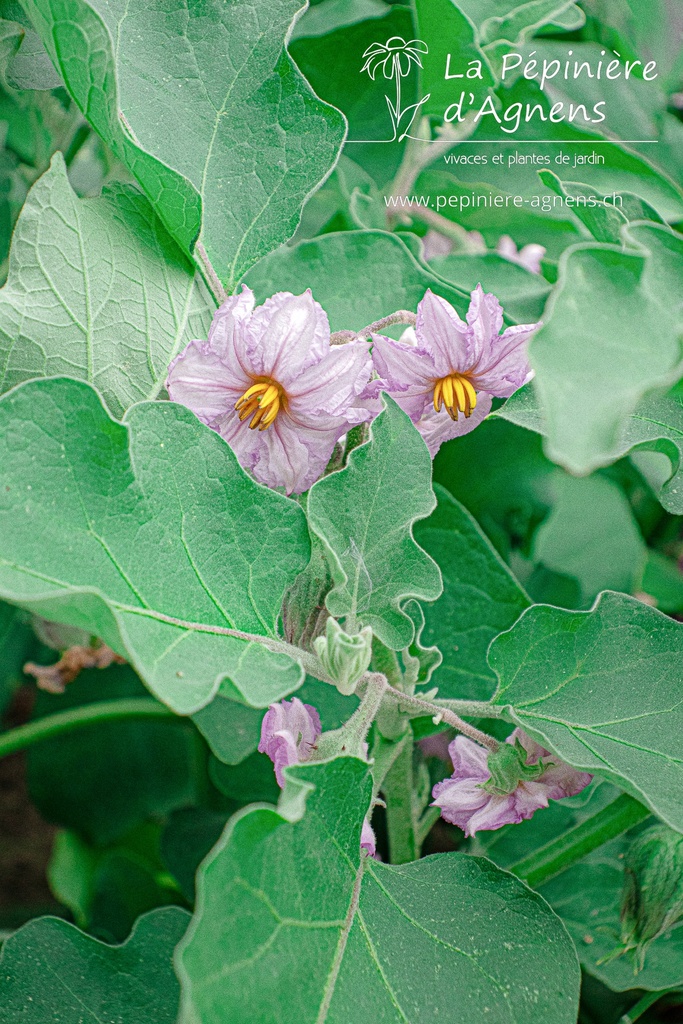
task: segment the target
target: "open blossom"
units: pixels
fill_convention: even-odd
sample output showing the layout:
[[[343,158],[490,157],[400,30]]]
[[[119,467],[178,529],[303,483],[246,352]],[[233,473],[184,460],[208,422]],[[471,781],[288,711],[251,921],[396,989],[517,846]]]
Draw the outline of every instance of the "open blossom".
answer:
[[[498,796],[482,787],[491,779],[487,750],[464,736],[458,735],[448,747],[454,770],[451,777],[437,784],[433,790],[434,805],[440,807],[442,817],[460,828],[470,837],[480,830],[492,830],[530,818],[540,808],[547,807],[550,799],[556,800],[575,795],[590,783],[592,775],[578,771],[559,760],[517,728],[506,740],[513,746],[517,740],[527,753],[526,765],[548,765],[535,779],[520,780],[512,792]]]
[[[274,764],[276,778],[279,786],[284,789],[285,781],[283,771],[285,767],[308,760],[321,734],[321,724],[317,710],[312,706],[303,703],[295,697],[290,701],[283,700],[270,706],[262,721],[261,734],[258,750],[267,754]]]
[[[532,375],[527,356],[527,341],[539,324],[513,326],[500,333],[503,323],[503,311],[497,299],[478,285],[472,295],[465,323],[448,302],[428,290],[417,308],[416,336],[417,346],[379,336],[374,336],[373,361],[384,387],[417,425],[434,456],[444,441],[473,430],[491,412],[492,396],[508,397],[530,380]]]
[[[338,439],[352,426],[371,418],[370,403],[364,399],[373,367],[366,343],[361,341],[331,348],[328,318],[309,290],[298,296],[285,292],[276,294],[255,310],[252,290],[244,286],[240,294],[227,299],[215,314],[207,341],[192,341],[170,366],[167,385],[171,399],[188,407],[230,444],[242,466],[268,487],[283,487],[287,493],[306,491],[323,473]]]

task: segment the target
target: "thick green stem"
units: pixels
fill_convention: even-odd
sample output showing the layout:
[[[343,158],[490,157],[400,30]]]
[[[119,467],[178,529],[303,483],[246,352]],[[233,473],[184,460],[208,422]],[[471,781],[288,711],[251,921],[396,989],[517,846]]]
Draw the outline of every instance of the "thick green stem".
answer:
[[[643,1014],[662,998],[663,992],[646,992],[643,997],[634,1004],[629,1011],[620,1018],[619,1024],[633,1024],[641,1018]]]
[[[408,730],[402,747],[384,781],[382,789],[386,802],[386,814],[390,863],[395,864],[407,863],[417,859],[419,853],[413,809],[413,742],[412,731]]]
[[[65,732],[107,721],[135,718],[178,718],[168,708],[154,700],[142,697],[96,702],[38,719],[0,735],[0,757],[8,755]]]
[[[593,850],[622,834],[649,816],[651,812],[631,796],[623,794],[591,817],[551,842],[540,848],[510,867],[510,871],[533,887],[538,887],[580,860]]]

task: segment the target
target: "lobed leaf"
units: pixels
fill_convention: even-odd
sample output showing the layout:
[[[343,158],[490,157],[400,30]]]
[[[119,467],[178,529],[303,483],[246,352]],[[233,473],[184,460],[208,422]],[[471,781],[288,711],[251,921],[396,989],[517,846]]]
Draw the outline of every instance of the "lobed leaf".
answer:
[[[412,597],[432,602],[441,594],[441,578],[438,567],[413,539],[412,528],[416,520],[426,517],[435,506],[431,484],[431,460],[425,444],[407,416],[389,396],[383,396],[384,410],[372,424],[370,441],[352,451],[345,469],[318,480],[309,491],[308,514],[310,528],[321,540],[329,553],[334,586],[325,600],[331,615],[348,618],[357,625],[369,625],[384,644],[396,650],[407,648],[413,640],[414,623],[401,606]]]
[[[408,865],[388,866],[360,854],[360,832],[372,789],[369,767],[359,760],[348,758],[287,770],[289,785],[279,809],[264,807],[250,809],[232,818],[221,841],[199,869],[197,911],[176,960],[183,988],[181,1019],[187,1024],[222,1024],[227,1019],[247,1024],[276,1019],[312,1024],[341,1024],[369,1018],[390,1024],[485,1018],[493,1024],[516,1021],[570,1024],[576,1017],[579,979],[574,950],[562,925],[538,895],[488,861],[455,853],[433,856]],[[293,789],[308,790],[305,814],[293,813]]]
[[[622,594],[604,592],[590,612],[572,612],[538,604],[528,609],[511,629],[494,640],[489,651],[489,663],[500,679],[494,702],[505,709],[506,716],[572,766],[608,779],[646,805],[673,828],[683,831],[683,813],[680,799],[683,771],[680,740],[683,716],[681,654],[683,650],[683,626],[652,608]]]
[[[18,220],[11,249],[9,278],[0,294],[0,390],[6,390],[28,378],[67,373],[97,386],[114,414],[119,416],[132,402],[155,398],[163,388],[169,363],[193,337],[206,337],[214,305],[191,265],[171,239],[146,199],[136,189],[119,185],[108,188],[101,198],[78,199],[70,186],[62,155],[56,154],[50,169],[33,186]]]
[[[71,924],[53,917],[36,918],[22,927],[3,942],[0,964],[0,1020],[5,1024],[19,1020],[28,1024],[44,1024],[48,1020],[72,1022],[88,1019],[115,1024],[126,1024],[144,1020],[146,1024],[175,1024],[180,989],[171,965],[172,951],[186,929],[189,916],[185,910],[174,907],[155,910],[139,919],[129,939],[120,946],[110,946],[87,935]]]
[[[303,677],[302,669],[283,654],[273,654],[261,645],[218,633],[231,628],[274,638],[283,592],[309,560],[309,541],[304,514],[297,503],[255,483],[241,468],[228,445],[184,407],[173,403],[145,403],[131,408],[123,424],[110,419],[96,393],[87,384],[60,378],[26,383],[0,399],[0,596],[55,621],[88,629],[128,659],[153,693],[179,713],[191,713],[209,702],[223,678],[229,678],[244,700],[263,706],[297,688]]]
[[[232,289],[247,268],[294,233],[304,201],[334,165],[344,134],[344,116],[317,98],[289,58],[283,43],[300,7],[300,0],[214,0],[198,5],[166,6],[120,0],[27,0],[26,8],[74,100],[96,131],[133,173],[172,235],[189,254],[200,241],[225,288]]]

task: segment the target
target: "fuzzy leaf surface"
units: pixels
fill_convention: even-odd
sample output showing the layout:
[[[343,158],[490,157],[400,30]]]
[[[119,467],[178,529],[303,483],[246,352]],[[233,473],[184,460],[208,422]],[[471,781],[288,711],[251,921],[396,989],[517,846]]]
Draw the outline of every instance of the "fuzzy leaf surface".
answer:
[[[442,587],[440,572],[435,562],[415,543],[412,533],[413,523],[429,515],[435,504],[431,483],[431,461],[426,445],[408,417],[391,398],[384,396],[384,409],[371,426],[371,440],[353,451],[345,468],[320,480],[310,489],[308,505],[309,525],[328,550],[335,584],[325,600],[331,615],[347,617],[358,624],[369,625],[384,644],[396,650],[403,650],[413,641],[414,623],[401,607],[410,597],[432,602],[440,595]]]
[[[127,941],[119,946],[108,945],[93,938],[65,921],[52,917],[34,919],[10,936],[3,944],[0,966],[0,1023],[11,1024],[19,1020],[27,1024],[44,1024],[48,1020],[72,1023],[88,1020],[122,1024],[145,1020],[145,1024],[172,1024],[176,1021],[179,987],[172,969],[172,952],[187,927],[190,915],[179,907],[157,909],[139,919]]]
[[[131,403],[156,397],[163,387],[169,362],[193,338],[206,336],[213,312],[213,303],[190,263],[169,236],[146,199],[135,188],[115,185],[98,198],[78,199],[69,184],[63,157],[57,154],[49,171],[33,186],[17,223],[11,251],[9,279],[0,293],[0,390],[4,391],[29,378],[67,373],[97,386],[113,413],[120,416]]]
[[[501,680],[494,702],[506,709],[506,716],[574,767],[604,777],[645,804],[671,827],[683,832],[683,817],[680,794],[683,783],[683,761],[680,738],[683,730],[683,626],[656,610],[622,594],[605,592],[590,612],[571,612],[544,605],[531,606],[508,632],[495,639],[489,652],[489,663]]]
[[[247,268],[294,233],[304,201],[333,166],[344,135],[344,116],[317,98],[284,49],[285,38],[301,5],[300,0],[210,0],[206,3],[175,6],[123,0],[28,0],[26,8],[77,104],[101,137],[131,170],[173,236],[188,253],[200,239],[219,278],[231,290]]]
[[[132,408],[122,425],[108,416],[97,393],[84,383],[60,378],[26,383],[0,399],[0,595],[49,619],[89,630],[127,658],[153,693],[179,713],[191,713],[207,703],[227,676],[245,700],[264,706],[299,686],[303,672],[287,655],[270,653],[262,645],[211,632],[215,626],[273,637],[284,591],[309,558],[309,541],[303,512],[296,503],[259,485],[244,473],[228,445],[182,406],[172,403],[143,403]],[[168,617],[208,627],[206,632],[168,622]]]
[[[217,847],[199,870],[197,912],[176,961],[184,992],[181,1019],[186,1024],[222,1024],[227,1019],[253,1024],[279,1019],[307,1024],[342,1024],[371,1017],[380,1024],[421,1024],[435,1020],[476,1020],[486,1006],[486,1019],[494,1023],[569,1024],[576,1019],[578,972],[574,950],[562,925],[538,895],[488,861],[455,853],[436,855],[401,867],[382,864],[360,854],[360,832],[372,791],[368,766],[358,759],[344,758],[322,764],[287,769],[291,789],[308,790],[305,813],[292,813],[292,791],[286,792],[279,809],[259,806],[234,817]]]

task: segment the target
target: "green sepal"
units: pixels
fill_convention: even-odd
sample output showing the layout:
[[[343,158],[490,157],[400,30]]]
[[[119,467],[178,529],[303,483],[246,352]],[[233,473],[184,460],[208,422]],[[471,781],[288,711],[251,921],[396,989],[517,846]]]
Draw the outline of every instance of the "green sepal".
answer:
[[[521,782],[534,780],[541,776],[547,765],[540,762],[530,765],[526,763],[528,753],[517,739],[514,745],[507,743],[502,743],[496,751],[489,754],[488,764],[491,774],[489,780],[480,787],[489,793],[500,796],[512,793]]]

